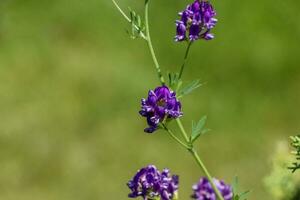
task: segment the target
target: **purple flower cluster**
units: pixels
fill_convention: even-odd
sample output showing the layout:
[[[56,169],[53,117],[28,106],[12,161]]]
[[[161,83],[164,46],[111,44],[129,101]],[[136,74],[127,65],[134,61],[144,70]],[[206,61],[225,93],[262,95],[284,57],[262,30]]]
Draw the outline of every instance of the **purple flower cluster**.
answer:
[[[131,191],[131,192],[128,196],[131,198],[141,197],[145,200],[157,199],[166,200],[171,200],[175,199],[177,195],[178,185],[178,176],[176,175],[171,176],[168,169],[164,169],[161,173],[154,165],[150,165],[146,167],[141,169],[140,169],[132,179],[127,184]]]
[[[179,117],[182,116],[181,107],[181,103],[177,100],[176,95],[176,93],[172,91],[166,86],[159,86],[161,87],[157,87],[154,91],[150,90],[148,94],[148,98],[146,99],[143,98],[141,101],[141,106],[140,115],[147,118],[147,122],[149,126],[149,127],[144,129],[145,132],[150,133],[154,132],[158,127],[159,123],[163,121],[164,119],[168,120],[169,119],[174,119]]]
[[[192,41],[200,39],[210,40],[214,38],[214,35],[210,33],[211,30],[215,25],[218,19],[214,18],[216,15],[216,13],[213,7],[208,1],[202,0],[195,0],[192,4],[187,6],[187,8],[183,11],[179,13],[179,16],[181,16],[181,19],[176,21],[177,33],[175,37],[175,41],[182,41],[187,40],[187,35],[188,33],[188,38],[191,42]]]
[[[213,188],[207,178],[201,178],[199,182],[197,184],[193,185],[193,190],[194,192],[192,196],[190,196],[194,199],[199,200],[217,200],[217,197],[213,189]],[[223,196],[224,200],[231,200],[233,199],[233,195],[232,188],[230,185],[227,185],[222,181],[215,179],[214,178],[214,183]]]

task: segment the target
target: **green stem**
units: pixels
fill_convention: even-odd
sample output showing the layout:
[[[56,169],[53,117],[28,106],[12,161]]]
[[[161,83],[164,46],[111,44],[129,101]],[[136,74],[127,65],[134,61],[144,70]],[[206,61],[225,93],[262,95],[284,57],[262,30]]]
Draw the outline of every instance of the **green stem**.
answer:
[[[198,154],[194,149],[193,147],[190,151],[197,163],[202,169],[212,186],[215,192],[216,193],[219,200],[224,200],[224,199],[220,192],[217,188],[213,181],[212,177],[203,163]]]
[[[162,125],[164,129],[165,130],[166,130],[171,137],[182,146],[186,148],[186,149],[190,149],[190,147],[183,142],[177,137],[176,137],[174,133],[163,124]]]
[[[207,177],[213,187],[213,188],[217,195],[219,200],[224,200],[222,196],[217,188],[213,182],[213,180],[207,169],[201,160],[197,152],[193,149],[186,132],[180,120],[176,119],[177,123],[180,129],[183,136],[188,144],[187,144],[183,142],[169,129],[163,124],[162,123],[163,127],[172,138],[178,143],[189,151],[191,152],[197,163],[201,168]],[[149,7],[149,0],[145,0],[145,20],[146,34],[148,46],[150,50],[151,55],[155,65],[160,82],[164,85],[165,83],[164,79],[162,75],[160,67],[158,62],[152,45],[150,33],[149,28],[148,9]],[[183,64],[182,64],[179,76],[179,80],[181,78],[185,65],[189,52],[192,42],[189,42],[188,45],[185,55]]]
[[[180,129],[182,134],[183,134],[184,139],[185,137],[186,142],[189,142],[189,139],[185,130],[181,122],[180,118],[176,118],[176,120],[177,124]]]
[[[163,76],[161,72],[161,70],[158,62],[153,48],[150,35],[149,26],[148,10],[149,6],[149,0],[145,0],[145,22],[146,34],[148,46],[154,62],[158,76],[159,79],[162,85],[166,84],[165,83]]]
[[[197,152],[193,147],[188,138],[185,130],[180,120],[176,120],[179,127],[183,136],[188,144],[186,144],[179,139],[179,138],[175,136],[173,132],[167,128],[164,124],[162,124],[163,128],[167,131],[170,136],[182,146],[186,148],[192,155],[208,179],[214,190],[219,200],[224,200],[220,192],[217,188],[214,182],[212,177],[208,171],[206,167],[200,158]]]
[[[179,79],[180,79],[183,73],[184,68],[187,60],[190,48],[193,42],[191,41],[189,42],[188,43],[188,44],[185,54],[182,66],[181,67],[179,75]]]
[[[123,11],[120,7],[115,1],[116,0],[112,0],[112,1],[118,10],[128,22],[131,22],[131,20]]]
[[[190,143],[186,144],[183,142],[177,137],[176,137],[174,133],[163,124],[162,125],[163,127],[173,139],[177,142],[182,146],[186,148],[192,155],[208,179],[214,190],[219,200],[224,200],[220,192],[217,188],[214,182],[212,177],[208,171],[206,167],[200,158],[197,152]],[[180,121],[177,121],[178,125],[180,128],[182,134],[185,138],[186,133]]]

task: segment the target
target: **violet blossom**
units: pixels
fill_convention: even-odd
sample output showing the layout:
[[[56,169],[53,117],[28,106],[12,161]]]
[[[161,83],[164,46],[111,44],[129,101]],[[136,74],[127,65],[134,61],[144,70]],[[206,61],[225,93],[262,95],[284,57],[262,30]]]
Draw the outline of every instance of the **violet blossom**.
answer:
[[[147,118],[147,122],[149,126],[149,127],[144,129],[145,132],[150,133],[154,132],[158,127],[159,123],[161,123],[164,119],[168,120],[177,118],[181,116],[182,116],[181,107],[181,103],[177,100],[176,95],[176,93],[172,91],[166,86],[160,86],[155,89],[156,90],[151,90],[149,91],[147,99],[142,98],[141,102],[141,106],[140,115]]]
[[[178,175],[170,175],[169,169],[164,169],[161,173],[154,165],[150,165],[146,167],[139,170],[136,174],[127,184],[131,191],[128,197],[133,198],[141,197],[145,200],[159,199],[162,200],[173,200],[177,198],[178,182]]]
[[[198,183],[193,185],[193,190],[194,192],[191,197],[194,199],[199,200],[217,200],[217,196],[215,193],[211,184],[208,180],[208,179],[204,177],[200,179]],[[217,188],[220,192],[224,199],[225,200],[233,200],[233,191],[231,186],[224,183],[224,181],[216,180],[218,179],[213,179],[213,181]]]
[[[181,19],[176,21],[176,32],[175,41],[182,41],[186,40],[193,41],[200,39],[210,40],[214,38],[214,36],[211,32],[211,30],[215,25],[217,21],[216,17],[216,13],[212,5],[208,1],[204,0],[195,0],[192,4],[187,6],[185,10],[179,13]]]

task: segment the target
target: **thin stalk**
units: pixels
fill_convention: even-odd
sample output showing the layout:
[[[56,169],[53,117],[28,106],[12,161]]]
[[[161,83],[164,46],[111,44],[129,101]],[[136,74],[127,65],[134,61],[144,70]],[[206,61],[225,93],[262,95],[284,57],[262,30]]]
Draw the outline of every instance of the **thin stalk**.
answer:
[[[112,1],[118,10],[128,22],[131,22],[131,20],[124,12],[115,1],[116,0],[112,0]]]
[[[224,200],[224,198],[222,196],[214,183],[212,178],[210,174],[202,161],[199,156],[195,149],[191,146],[193,145],[191,144],[189,149],[186,150],[189,150],[196,161],[197,163],[203,171],[206,176],[211,184],[215,192],[216,193],[219,200]],[[190,142],[188,138],[187,134],[179,118],[177,118],[176,121],[178,126],[181,131],[182,136],[185,138],[188,143],[190,143]]]
[[[126,20],[130,23],[133,21],[125,14],[125,13],[116,2],[115,0],[112,0],[113,3],[118,10]],[[144,39],[147,40],[147,39],[144,33],[142,32],[140,32],[140,36]],[[134,28],[138,30],[138,28],[135,24],[134,27]]]
[[[224,200],[222,196],[217,188],[213,182],[213,180],[207,169],[201,160],[198,154],[192,147],[192,145],[184,143],[169,129],[163,124],[163,127],[172,138],[178,143],[189,151],[191,152],[197,163],[203,171],[207,177],[213,187],[213,188],[216,193],[219,200]],[[150,33],[149,28],[149,20],[148,16],[149,0],[145,0],[145,20],[146,34],[148,46],[157,71],[158,76],[161,83],[163,86],[165,83],[164,78],[163,78],[160,67],[158,62],[152,45]],[[179,80],[181,78],[185,65],[189,52],[192,42],[189,42],[187,48],[185,55],[183,64],[182,64],[179,76]],[[189,139],[185,130],[180,120],[176,119],[177,123],[181,131],[181,132],[187,143],[189,143]]]
[[[177,124],[180,129],[182,134],[186,141],[187,142],[189,142],[189,139],[187,134],[181,122],[180,118],[176,118],[176,120]]]
[[[182,66],[181,67],[179,75],[179,79],[180,79],[183,73],[184,68],[187,60],[190,49],[191,46],[193,42],[191,41],[189,42],[188,43],[187,48],[185,54]]]
[[[154,62],[158,76],[159,79],[162,85],[165,85],[165,82],[158,62],[152,45],[150,33],[149,28],[149,20],[148,16],[149,0],[145,0],[145,22],[146,34],[148,46]]]
[[[206,167],[199,156],[197,152],[192,146],[190,143],[186,144],[179,139],[179,138],[174,135],[174,133],[163,124],[164,131],[165,130],[166,130],[170,136],[182,146],[186,148],[192,155],[195,160],[204,173],[206,177],[207,177],[215,192],[219,200],[224,200],[224,199],[220,192],[217,188],[214,182],[212,177],[208,171]],[[177,120],[177,122],[179,127],[181,127],[180,129],[183,136],[187,134],[186,133],[180,121],[179,120],[179,124]]]
[[[219,200],[224,200],[224,199],[220,192],[217,188],[213,181],[212,177],[203,163],[199,156],[197,152],[192,148],[191,151],[190,151],[197,163],[202,169],[212,186],[215,192],[216,193]]]
[[[186,149],[190,149],[190,147],[183,142],[177,137],[176,136],[173,132],[164,125],[163,126],[164,130],[166,130],[169,135],[177,142],[182,146],[186,148]]]

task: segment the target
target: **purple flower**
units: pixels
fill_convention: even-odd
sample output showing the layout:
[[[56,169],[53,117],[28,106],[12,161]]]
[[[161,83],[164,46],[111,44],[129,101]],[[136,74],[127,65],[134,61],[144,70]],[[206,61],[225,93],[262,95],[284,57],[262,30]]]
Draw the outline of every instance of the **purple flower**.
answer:
[[[217,200],[217,196],[214,191],[213,188],[207,178],[204,177],[200,179],[200,180],[197,184],[193,185],[193,190],[194,192],[192,196],[190,196],[194,199],[199,200]],[[225,200],[233,200],[233,196],[232,187],[229,185],[227,185],[222,181],[215,179],[213,179],[213,181],[217,188],[220,192],[224,199]]]
[[[213,17],[217,16],[216,15],[215,9],[214,11],[213,7],[208,1],[204,0],[195,0],[192,4],[187,6],[187,8],[183,11],[179,13],[180,18],[182,19],[176,21],[176,32],[175,41],[182,41],[187,40],[187,38],[191,41],[197,40],[200,39],[210,40],[214,38],[213,34],[210,33],[211,29],[216,25],[217,19]],[[189,37],[186,36],[188,35]]]
[[[178,182],[178,176],[176,175],[171,176],[168,169],[164,169],[161,173],[154,165],[150,165],[146,167],[141,169],[140,169],[132,179],[127,184],[131,191],[131,193],[127,196],[131,198],[141,197],[145,200],[157,199],[166,200],[171,200],[177,198]]]
[[[157,87],[154,91],[150,90],[148,94],[148,98],[146,99],[143,98],[141,101],[141,106],[140,115],[147,118],[147,122],[149,126],[149,127],[144,130],[145,132],[150,133],[154,132],[158,127],[159,123],[163,121],[164,119],[168,120],[177,118],[181,116],[182,116],[181,107],[181,103],[177,100],[175,92],[171,91],[167,86],[159,86],[161,87]]]
[[[186,28],[185,24],[181,21],[177,21],[176,23],[177,29],[177,35],[175,36],[175,40],[178,41],[182,41],[186,39]]]

